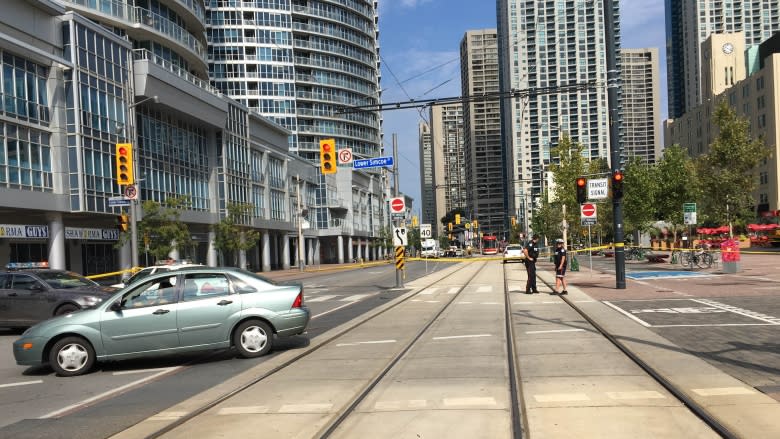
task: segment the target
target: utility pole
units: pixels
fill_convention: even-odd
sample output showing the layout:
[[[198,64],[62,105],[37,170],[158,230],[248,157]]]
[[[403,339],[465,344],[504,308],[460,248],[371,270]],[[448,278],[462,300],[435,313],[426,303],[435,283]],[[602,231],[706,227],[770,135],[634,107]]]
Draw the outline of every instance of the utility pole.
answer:
[[[620,169],[620,146],[618,100],[618,76],[615,41],[614,4],[615,0],[602,0],[603,9],[606,45],[606,57],[609,125],[610,143],[610,156],[612,175]],[[625,258],[622,201],[613,195],[613,218],[614,232],[616,289],[626,289],[625,272]]]
[[[394,188],[394,197],[399,197],[399,176],[398,161],[397,157],[398,155],[397,134],[393,132],[392,137],[393,152],[393,156]],[[404,288],[403,281],[402,270],[398,268],[398,265],[396,261],[396,288]],[[394,222],[394,226],[400,226],[400,221],[396,221],[398,222]],[[403,254],[400,256],[403,261]],[[398,247],[394,250],[398,251]]]
[[[304,271],[304,255],[305,245],[302,230],[302,218],[303,214],[301,206],[301,199],[302,195],[301,190],[301,184],[300,176],[296,174],[297,195],[298,239],[298,261],[299,271]]]

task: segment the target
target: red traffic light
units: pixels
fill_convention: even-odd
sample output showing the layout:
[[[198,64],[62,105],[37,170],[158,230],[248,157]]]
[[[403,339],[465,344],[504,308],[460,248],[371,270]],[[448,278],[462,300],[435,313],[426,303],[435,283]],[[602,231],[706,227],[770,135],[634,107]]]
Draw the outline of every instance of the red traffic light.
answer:
[[[579,187],[585,187],[586,185],[586,179],[581,177],[576,179],[576,185]]]
[[[331,144],[329,143],[324,142],[321,146],[323,151],[328,152],[332,151],[331,150]]]
[[[615,171],[613,175],[613,179],[617,182],[622,181],[624,177],[622,172],[620,171]]]

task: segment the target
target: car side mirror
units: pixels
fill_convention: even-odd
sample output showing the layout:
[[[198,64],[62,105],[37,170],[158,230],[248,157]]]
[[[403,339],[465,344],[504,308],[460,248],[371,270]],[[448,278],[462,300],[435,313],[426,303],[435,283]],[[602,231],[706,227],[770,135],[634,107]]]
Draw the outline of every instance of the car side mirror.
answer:
[[[122,307],[121,300],[117,300],[110,305],[109,309],[112,311],[116,312],[120,312],[122,309]]]

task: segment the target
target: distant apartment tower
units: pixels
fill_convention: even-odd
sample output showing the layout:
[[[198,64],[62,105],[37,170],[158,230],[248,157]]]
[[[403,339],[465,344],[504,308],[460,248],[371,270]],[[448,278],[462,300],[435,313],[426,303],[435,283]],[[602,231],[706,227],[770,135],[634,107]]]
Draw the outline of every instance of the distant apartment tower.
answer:
[[[663,144],[662,133],[662,125],[660,113],[660,96],[659,53],[658,48],[644,48],[640,49],[621,49],[622,72],[623,118],[622,124],[623,132],[622,144],[626,157],[642,157],[646,163],[654,163],[661,158]]]
[[[768,1],[745,1],[739,0],[705,1],[666,0],[666,13],[668,108],[669,118],[678,118],[688,110],[702,103],[701,63],[702,59],[700,46],[711,34],[744,31],[745,47],[756,46],[780,30],[780,6],[776,0]]]
[[[500,105],[499,98],[484,100],[477,99],[464,101],[463,110],[464,158],[467,214],[477,219],[480,233],[503,235],[506,231],[505,186],[504,184]],[[496,94],[499,90],[499,59],[496,29],[467,31],[460,46],[462,95],[474,97],[487,93]]]
[[[433,150],[433,145],[430,125],[422,120],[418,125],[419,155],[421,190],[421,215],[420,222],[426,224],[433,224],[432,231],[434,236],[438,236],[436,224],[436,198],[435,191],[436,189]]]
[[[502,99],[503,141],[506,149],[507,199],[509,212],[516,212],[522,225],[526,223],[524,216],[531,213],[521,211],[523,205],[532,206],[545,189],[546,165],[558,159],[550,153],[564,134],[583,146],[586,158],[609,157],[610,145],[608,120],[606,50],[603,2],[569,1],[564,2],[552,1],[498,0],[498,27],[501,58],[501,92],[526,94],[522,97]],[[619,0],[612,0],[610,4],[616,27],[614,47],[620,47]],[[573,86],[577,84],[594,84],[574,91],[555,91],[556,87]],[[529,91],[549,89],[549,94],[533,94]]]
[[[378,2],[374,0],[317,1],[313,0],[208,0],[206,4],[206,28],[208,43],[208,64],[211,83],[220,91],[290,130],[290,151],[315,164],[319,163],[319,141],[334,137],[337,149],[350,148],[355,158],[372,158],[382,155],[381,114],[375,111],[343,111],[350,107],[377,105],[380,101],[380,71],[378,33]],[[322,177],[311,226],[330,236],[338,236],[338,242],[329,243],[342,250],[342,232],[347,235],[347,254],[368,248],[367,240],[377,238],[383,211],[384,168],[373,168],[359,171],[339,171],[333,180]]]
[[[463,106],[459,103],[455,104],[432,106],[430,114],[434,164],[436,204],[436,221],[439,228],[443,227],[439,220],[454,209],[460,209],[467,212],[467,199],[464,163],[465,159],[464,152]]]

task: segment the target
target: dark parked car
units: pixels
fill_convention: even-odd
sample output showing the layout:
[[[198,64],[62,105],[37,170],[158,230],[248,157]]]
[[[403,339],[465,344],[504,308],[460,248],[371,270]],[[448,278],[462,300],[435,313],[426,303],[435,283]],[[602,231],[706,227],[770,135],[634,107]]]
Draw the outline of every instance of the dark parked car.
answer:
[[[50,319],[27,329],[14,344],[13,351],[17,364],[33,366],[49,364],[59,376],[74,376],[88,372],[96,361],[116,360],[193,351],[234,347],[240,356],[249,358],[264,355],[272,349],[275,336],[288,336],[304,333],[310,318],[310,312],[304,304],[303,285],[297,282],[279,283],[239,268],[222,268],[195,267],[151,275],[122,289],[92,309]]]
[[[103,286],[78,274],[63,270],[43,268],[20,268],[34,265],[8,264],[6,270],[0,271],[0,327],[27,327],[52,317],[95,306],[111,296],[117,289]]]

